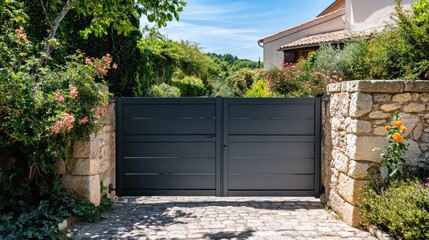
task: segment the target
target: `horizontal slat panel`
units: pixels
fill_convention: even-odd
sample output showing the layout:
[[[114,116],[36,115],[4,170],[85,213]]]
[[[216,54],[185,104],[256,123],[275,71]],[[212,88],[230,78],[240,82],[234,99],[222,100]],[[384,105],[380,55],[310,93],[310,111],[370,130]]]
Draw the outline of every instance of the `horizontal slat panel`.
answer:
[[[260,135],[277,134],[314,135],[314,119],[304,119],[288,120],[266,119],[251,119],[247,120],[229,120],[229,134],[262,134]]]
[[[314,191],[228,191],[228,196],[314,196]]]
[[[286,156],[289,158],[314,158],[314,143],[310,142],[291,142],[287,143],[281,142],[270,142],[269,144],[262,142],[250,142],[242,143],[238,142],[230,143],[229,150],[229,158],[239,158],[237,157],[245,158],[254,158],[273,157],[282,158]]]
[[[296,104],[300,105],[315,104],[315,98],[229,98],[228,100],[230,105],[235,104],[250,104],[254,105],[281,104],[281,105],[288,104]]]
[[[131,142],[133,143],[123,143],[123,158],[132,157],[150,157],[155,158],[160,157],[183,158],[215,158],[215,143],[207,142],[175,142],[171,143],[167,142],[165,143],[161,142],[145,143]]]
[[[215,173],[215,158],[198,158],[194,159],[172,158],[127,158],[123,160],[123,168],[124,173],[180,173],[184,172],[189,173]]]
[[[215,134],[215,120],[208,119],[194,120],[154,120],[132,119],[123,119],[123,134]]]
[[[211,175],[172,175],[142,176],[124,176],[124,189],[129,190],[135,189],[136,190],[140,189],[153,190],[175,190],[173,189],[190,190],[190,189],[197,190],[197,189],[206,190],[215,189],[215,174]]]
[[[314,142],[314,136],[276,136],[270,135],[266,136],[260,135],[250,135],[252,136],[244,135],[230,135],[229,137],[229,141],[230,143],[235,142],[284,142],[282,143],[287,144],[290,142],[296,142],[294,143],[301,142]]]
[[[217,137],[213,134],[209,134],[207,135],[126,135],[122,137],[123,142],[215,142]]]
[[[198,98],[149,98],[127,97],[123,97],[122,100],[123,105],[134,104],[164,104],[162,105],[168,104],[172,105],[183,104],[215,104],[217,99],[213,98],[208,98],[204,97]]]
[[[310,190],[314,189],[314,175],[303,175],[281,174],[259,174],[239,175],[229,174],[229,190]]]
[[[124,190],[123,192],[125,196],[215,196],[216,193],[215,190]]]
[[[314,174],[314,158],[295,159],[297,158],[274,158],[262,157],[260,158],[230,158],[229,165],[229,171],[231,174],[244,173],[285,173],[308,174]]]
[[[169,118],[167,119],[190,118],[215,118],[215,105],[201,105],[192,104],[188,105],[123,105],[123,119],[134,118],[149,118],[162,119]]]
[[[242,118],[272,118],[295,119],[314,119],[314,105],[229,105],[229,119]]]

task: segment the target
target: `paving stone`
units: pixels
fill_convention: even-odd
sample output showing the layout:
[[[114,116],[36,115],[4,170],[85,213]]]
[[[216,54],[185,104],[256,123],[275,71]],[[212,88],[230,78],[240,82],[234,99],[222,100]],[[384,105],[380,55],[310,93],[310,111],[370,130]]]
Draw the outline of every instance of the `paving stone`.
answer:
[[[79,224],[69,227],[74,239],[268,239],[272,240],[279,239],[337,239],[352,238],[357,240],[362,239],[375,239],[369,233],[359,229],[353,228],[336,219],[328,213],[318,199],[307,197],[230,197],[226,198],[206,197],[120,197],[114,205],[111,211],[104,213],[102,221],[91,224]]]

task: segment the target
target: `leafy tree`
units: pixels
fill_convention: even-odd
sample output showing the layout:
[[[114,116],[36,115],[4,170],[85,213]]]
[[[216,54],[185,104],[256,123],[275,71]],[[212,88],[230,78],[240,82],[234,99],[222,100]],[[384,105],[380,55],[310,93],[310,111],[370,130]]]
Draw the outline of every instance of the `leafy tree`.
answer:
[[[226,81],[233,90],[236,97],[237,96],[244,96],[246,92],[253,84],[255,82],[260,79],[262,79],[262,71],[253,70],[248,68],[244,68],[236,71],[231,74],[226,80]]]
[[[191,76],[186,76],[182,79],[173,79],[172,84],[181,90],[181,96],[186,97],[204,96],[205,94],[205,90],[203,81],[199,78]]]
[[[100,57],[109,52],[119,67],[106,77],[110,89],[115,95],[138,96],[141,90],[134,87],[140,83],[138,78],[142,75],[139,71],[142,59],[140,52],[137,47],[137,43],[141,36],[139,29],[140,24],[139,20],[142,15],[146,15],[148,19],[157,22],[157,26],[164,26],[169,20],[178,19],[178,13],[183,10],[185,3],[181,0],[168,0],[158,1],[152,0],[124,2],[101,0],[91,1],[90,3],[78,0],[54,0],[30,1],[20,0],[25,3],[23,10],[29,15],[28,33],[29,38],[45,42],[44,51],[54,59],[45,58],[42,62],[51,61],[60,64],[64,63],[65,56],[75,53],[78,48],[89,56]],[[53,29],[56,29],[56,34],[51,34]],[[58,19],[58,26],[54,26]],[[56,51],[52,52],[54,46]],[[68,9],[66,4],[70,4]]]
[[[186,41],[177,42],[166,38],[155,31],[146,36],[138,42],[138,46],[141,56],[140,62],[142,63],[139,70],[140,79],[139,79],[143,94],[148,89],[153,85],[158,85],[162,83],[171,84],[173,79],[183,79],[186,77],[195,77],[201,79],[205,84],[210,75],[210,67],[213,63],[211,59],[200,50],[197,44]]]
[[[181,92],[180,89],[174,86],[169,85],[165,83],[163,83],[159,85],[152,85],[149,91],[149,96],[154,97],[179,97],[181,96]]]

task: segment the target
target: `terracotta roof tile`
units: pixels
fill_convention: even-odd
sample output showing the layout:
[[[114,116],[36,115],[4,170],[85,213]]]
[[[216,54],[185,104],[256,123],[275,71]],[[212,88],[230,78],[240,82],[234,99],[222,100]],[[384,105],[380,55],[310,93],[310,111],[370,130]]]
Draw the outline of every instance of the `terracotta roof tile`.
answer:
[[[292,48],[296,48],[301,46],[316,45],[320,45],[321,43],[334,42],[338,42],[342,40],[349,39],[353,36],[347,31],[345,30],[339,30],[341,31],[336,31],[320,34],[313,35],[302,38],[295,41],[287,44],[280,47],[279,50],[286,50]],[[357,35],[362,36],[367,36],[371,34],[369,33],[364,33],[356,34],[356,33],[352,35],[355,36]]]

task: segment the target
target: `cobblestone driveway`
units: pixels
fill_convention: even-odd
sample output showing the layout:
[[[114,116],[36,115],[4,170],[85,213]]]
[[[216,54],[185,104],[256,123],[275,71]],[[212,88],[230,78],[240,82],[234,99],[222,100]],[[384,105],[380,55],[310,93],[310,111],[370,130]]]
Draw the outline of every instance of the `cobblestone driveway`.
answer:
[[[121,197],[114,205],[113,210],[104,214],[102,221],[95,224],[75,224],[71,229],[76,239],[87,239],[91,238],[102,239],[122,238],[133,239],[271,239],[374,239],[369,233],[351,227],[336,219],[328,213],[318,199],[307,197],[292,198],[288,197],[229,197],[225,198],[207,197]]]

